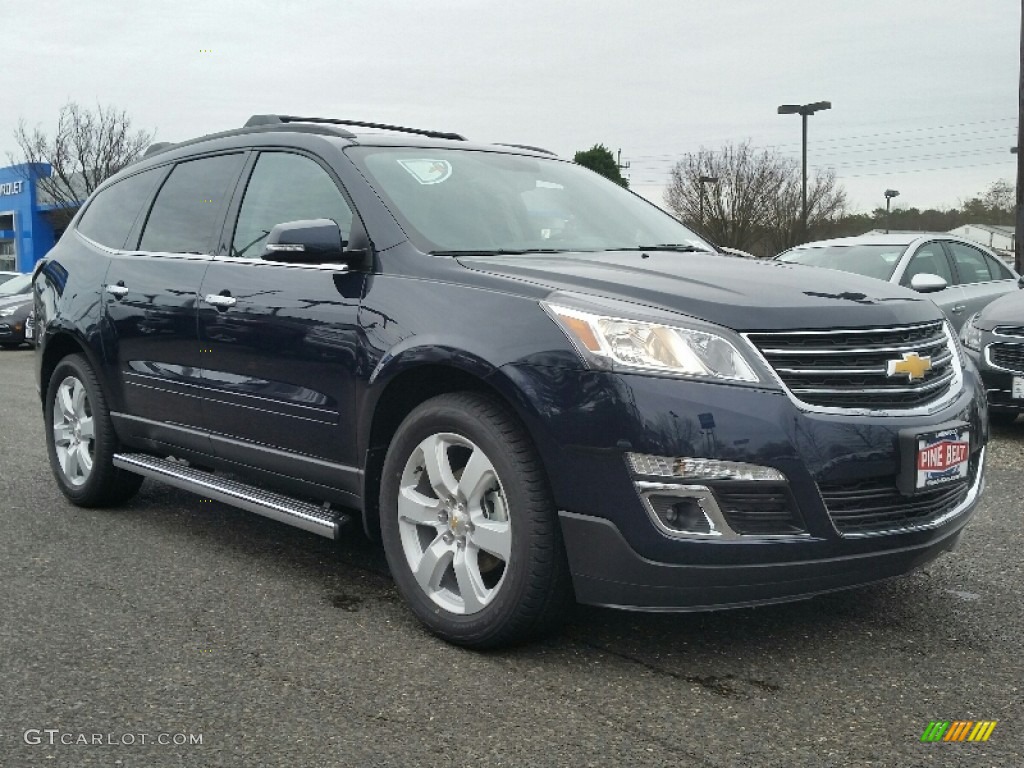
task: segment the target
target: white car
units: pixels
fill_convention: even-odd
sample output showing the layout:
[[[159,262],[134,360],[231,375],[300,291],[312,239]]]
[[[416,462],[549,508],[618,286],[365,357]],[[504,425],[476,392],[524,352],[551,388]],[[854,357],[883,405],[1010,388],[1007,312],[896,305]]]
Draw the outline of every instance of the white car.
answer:
[[[989,249],[972,241],[946,233],[874,234],[812,242],[795,247],[776,256],[776,260],[834,269],[872,277],[908,287],[928,295],[946,314],[958,331],[966,319],[995,299],[1020,287],[1020,277]]]

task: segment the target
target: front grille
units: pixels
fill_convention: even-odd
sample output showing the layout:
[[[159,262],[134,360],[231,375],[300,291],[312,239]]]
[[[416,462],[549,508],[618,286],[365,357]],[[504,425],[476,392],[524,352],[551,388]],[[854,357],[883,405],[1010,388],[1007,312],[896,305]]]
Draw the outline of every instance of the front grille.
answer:
[[[712,487],[721,511],[729,526],[737,533],[747,535],[782,535],[803,533],[805,529],[789,489],[785,484],[769,484],[758,482],[740,482],[732,483],[716,482]]]
[[[751,333],[747,335],[797,399],[811,405],[836,408],[886,410],[915,408],[934,402],[947,394],[956,379],[959,364],[951,350],[944,321],[920,325],[870,330],[845,329],[772,333]],[[902,373],[889,378],[887,368],[889,361],[901,361],[907,352],[930,358],[931,367],[922,378],[911,382]]]
[[[988,349],[991,362],[995,365],[1019,373],[1024,373],[1024,344],[1016,343],[1006,343],[1000,342],[991,344]]]
[[[895,532],[911,530],[925,526],[951,511],[965,500],[976,475],[978,458],[976,453],[970,460],[968,478],[908,497],[901,494],[897,488],[895,478],[876,478],[844,483],[819,483],[819,491],[835,528],[842,534],[849,535]]]
[[[993,334],[1005,336],[1011,336],[1024,337],[1024,326],[998,326],[994,328]]]

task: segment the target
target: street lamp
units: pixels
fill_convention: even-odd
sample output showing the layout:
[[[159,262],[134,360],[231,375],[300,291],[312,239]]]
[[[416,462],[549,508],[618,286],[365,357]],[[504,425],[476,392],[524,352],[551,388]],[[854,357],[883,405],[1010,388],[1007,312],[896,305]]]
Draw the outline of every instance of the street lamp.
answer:
[[[699,176],[698,181],[700,185],[700,197],[699,201],[700,219],[700,224],[703,229],[704,223],[704,210],[705,188],[705,183],[718,183],[718,178],[710,176]]]
[[[886,200],[886,234],[889,234],[890,224],[890,205],[892,198],[899,196],[899,191],[892,189],[887,189],[884,193]]]
[[[801,105],[786,104],[778,106],[778,114],[800,114],[802,119],[802,208],[801,219],[803,236],[807,237],[807,117],[818,111],[831,109],[831,101],[820,101],[813,103]]]

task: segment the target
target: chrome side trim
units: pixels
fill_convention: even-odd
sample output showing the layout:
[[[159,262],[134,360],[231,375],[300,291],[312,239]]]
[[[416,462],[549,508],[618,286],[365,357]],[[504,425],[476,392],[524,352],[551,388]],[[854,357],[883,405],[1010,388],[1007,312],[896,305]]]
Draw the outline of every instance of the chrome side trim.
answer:
[[[268,518],[332,539],[336,539],[341,526],[350,520],[347,515],[307,502],[192,468],[182,463],[143,454],[114,454],[113,465],[119,468],[256,513]]]
[[[977,500],[984,488],[984,476],[985,454],[986,448],[982,446],[978,460],[978,468],[976,476],[964,500],[951,510],[926,523],[904,526],[878,531],[847,533],[840,532],[833,526],[839,536],[846,539],[872,538],[910,532],[929,530],[941,526],[959,516],[972,506]],[[822,497],[822,506],[826,508]],[[831,523],[831,515],[829,517]]]

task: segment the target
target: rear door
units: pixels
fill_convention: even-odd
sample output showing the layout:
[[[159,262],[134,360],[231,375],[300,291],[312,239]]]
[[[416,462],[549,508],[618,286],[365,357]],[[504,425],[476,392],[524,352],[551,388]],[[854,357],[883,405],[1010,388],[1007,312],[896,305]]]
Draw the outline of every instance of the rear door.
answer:
[[[233,152],[184,161],[168,170],[142,225],[137,226],[126,250],[113,256],[105,282],[105,317],[109,328],[106,349],[122,387],[121,426],[131,433],[174,444],[194,446],[194,430],[203,426],[198,390],[204,359],[196,328],[198,292],[220,234],[227,204],[245,160],[245,153]]]
[[[964,295],[964,310],[963,319],[982,309],[993,300],[1006,293],[1018,289],[1016,281],[1010,270],[979,248],[955,241],[947,241],[946,245],[950,252]]]
[[[357,492],[359,488],[354,425],[354,388],[360,359],[357,315],[365,276],[336,266],[291,264],[259,258],[268,235],[275,225],[290,221],[323,218],[335,220],[347,240],[354,214],[333,172],[315,156],[292,151],[262,151],[256,157],[237,208],[237,225],[226,231],[227,255],[213,260],[202,281],[199,332],[204,354],[204,422],[210,429],[214,450],[225,459]]]

